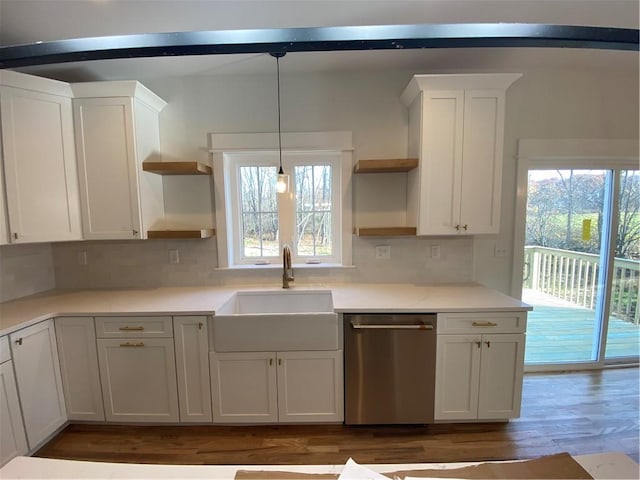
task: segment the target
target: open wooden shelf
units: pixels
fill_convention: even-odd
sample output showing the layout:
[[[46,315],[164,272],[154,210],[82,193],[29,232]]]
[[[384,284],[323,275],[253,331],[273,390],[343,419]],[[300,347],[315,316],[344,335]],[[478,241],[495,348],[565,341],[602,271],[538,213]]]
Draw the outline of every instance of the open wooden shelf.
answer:
[[[354,173],[388,173],[407,172],[418,167],[418,158],[410,158],[408,159],[393,159],[371,160],[359,160],[354,168]]]
[[[392,236],[416,236],[417,232],[416,227],[354,227],[354,233],[358,236],[377,236],[381,237]]]
[[[143,171],[154,173],[161,175],[212,175],[212,169],[210,166],[197,162],[143,162]]]
[[[189,230],[151,230],[147,231],[147,235],[148,239],[200,239],[209,238],[215,235],[215,229],[191,229]]]

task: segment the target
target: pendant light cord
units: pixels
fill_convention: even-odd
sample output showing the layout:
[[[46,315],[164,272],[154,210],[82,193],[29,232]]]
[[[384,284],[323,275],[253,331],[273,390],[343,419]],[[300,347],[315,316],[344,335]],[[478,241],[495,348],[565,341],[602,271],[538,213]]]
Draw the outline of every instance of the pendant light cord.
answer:
[[[277,68],[277,94],[278,128],[278,137],[279,159],[279,164],[280,168],[279,170],[279,174],[283,174],[282,159],[282,152],[281,129],[281,115],[280,92],[280,77],[279,62],[279,58],[280,57],[276,56]]]

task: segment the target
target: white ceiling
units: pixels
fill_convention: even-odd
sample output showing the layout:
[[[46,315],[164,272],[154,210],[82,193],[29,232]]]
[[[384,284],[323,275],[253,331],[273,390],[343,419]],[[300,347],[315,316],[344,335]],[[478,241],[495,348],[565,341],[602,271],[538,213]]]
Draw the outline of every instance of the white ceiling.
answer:
[[[356,25],[439,23],[538,23],[639,28],[639,0],[287,0],[0,0],[0,44],[7,45],[93,36],[180,31]],[[418,69],[425,74],[432,71],[546,68],[598,68],[638,70],[638,52],[568,49],[512,48],[472,49],[291,53],[280,62],[282,71],[294,72],[403,70]],[[160,76],[234,74],[273,72],[273,58],[262,55],[228,55],[93,61],[25,68],[19,70],[71,81],[99,79],[141,79]]]

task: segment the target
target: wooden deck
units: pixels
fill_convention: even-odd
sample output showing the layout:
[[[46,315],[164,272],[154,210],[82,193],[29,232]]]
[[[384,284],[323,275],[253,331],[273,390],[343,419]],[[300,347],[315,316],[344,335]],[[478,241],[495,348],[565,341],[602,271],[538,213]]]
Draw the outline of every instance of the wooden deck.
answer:
[[[582,362],[595,360],[593,341],[595,329],[595,311],[575,306],[544,294],[525,292],[523,296],[524,301],[534,306],[534,310],[529,313],[525,354],[525,363],[545,363]],[[612,317],[609,323],[609,331],[607,337],[606,358],[637,357],[640,353],[640,326]]]

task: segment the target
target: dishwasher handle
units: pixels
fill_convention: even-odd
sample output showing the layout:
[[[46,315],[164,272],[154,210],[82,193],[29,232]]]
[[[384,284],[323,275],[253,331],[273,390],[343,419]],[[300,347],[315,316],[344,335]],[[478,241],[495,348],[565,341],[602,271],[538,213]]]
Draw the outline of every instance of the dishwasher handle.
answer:
[[[352,328],[357,329],[365,329],[394,330],[398,329],[411,330],[433,330],[433,325],[423,324],[362,324],[351,321]]]

